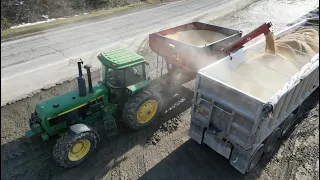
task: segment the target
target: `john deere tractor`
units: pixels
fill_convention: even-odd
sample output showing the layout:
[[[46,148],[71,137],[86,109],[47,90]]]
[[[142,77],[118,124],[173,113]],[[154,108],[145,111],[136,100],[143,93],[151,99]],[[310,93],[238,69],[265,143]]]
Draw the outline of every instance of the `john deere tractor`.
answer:
[[[161,110],[162,104],[161,98],[157,92],[149,88],[150,81],[146,77],[146,62],[143,57],[126,49],[115,49],[108,52],[99,54],[98,58],[102,64],[101,73],[101,80],[97,85],[92,86],[90,69],[90,65],[83,66],[87,70],[88,82],[88,87],[86,87],[82,72],[83,61],[78,62],[79,77],[77,78],[78,84],[78,89],[52,98],[37,105],[35,111],[31,116],[30,121],[30,130],[26,132],[26,136],[35,144],[49,140],[54,136],[58,136],[59,138],[53,148],[53,155],[54,159],[60,166],[68,168],[76,166],[89,157],[96,147],[101,138],[94,127],[99,121],[107,135],[112,135],[116,134],[116,128],[117,113],[122,113],[122,119],[127,126],[133,130],[138,130],[143,128],[155,121]]]

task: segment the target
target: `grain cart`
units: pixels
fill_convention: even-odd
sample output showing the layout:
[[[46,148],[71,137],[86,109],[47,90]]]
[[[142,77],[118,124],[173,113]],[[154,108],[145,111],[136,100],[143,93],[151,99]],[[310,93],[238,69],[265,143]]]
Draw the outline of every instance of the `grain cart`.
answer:
[[[90,66],[85,64],[84,68],[87,70],[88,82],[88,88],[86,88],[82,72],[82,61],[78,62],[79,77],[77,78],[78,82],[78,89],[52,98],[37,105],[33,114],[30,120],[30,130],[26,132],[26,136],[34,143],[38,143],[42,141],[47,141],[54,135],[62,135],[57,141],[53,149],[53,157],[58,164],[64,167],[72,167],[78,165],[92,153],[96,146],[100,138],[94,127],[97,122],[102,122],[107,135],[114,135],[117,129],[115,119],[119,110],[123,112],[122,116],[126,125],[133,130],[137,130],[145,127],[156,119],[161,109],[162,103],[160,96],[156,91],[148,88],[150,81],[146,79],[145,66],[146,62],[144,58],[131,51],[124,49],[116,49],[105,53],[101,53],[98,57],[102,64],[101,75],[101,80],[97,85],[92,86]]]
[[[278,140],[288,135],[291,128],[295,125],[296,115],[300,105],[319,85],[319,21],[315,24],[308,20],[305,20],[286,29],[275,36],[274,48],[267,47],[274,51],[265,51],[264,42],[260,42],[240,50],[228,57],[228,56],[198,71],[196,78],[196,84],[191,112],[190,137],[200,144],[203,143],[207,145],[215,151],[229,160],[231,165],[243,174],[252,170],[257,164],[262,155],[274,152]]]
[[[161,61],[157,60],[161,67],[162,68],[164,60],[167,68],[168,75],[170,75],[168,84],[179,86],[183,81],[179,83],[175,81],[178,76],[182,75],[186,77],[185,80],[189,80],[189,77],[193,78],[198,70],[206,66],[227,55],[225,52],[221,51],[221,49],[231,44],[240,39],[242,35],[242,31],[232,29],[198,22],[193,22],[156,32],[149,35],[149,46],[157,55],[161,57]]]
[[[243,47],[243,45],[262,34],[266,35],[267,45],[273,36],[269,29],[273,25],[270,23],[265,23],[255,29],[249,33],[242,37],[242,31],[232,29],[198,22],[194,22],[153,33],[149,35],[149,46],[158,56],[162,57],[161,62],[157,59],[157,68],[159,63],[161,63],[161,70],[163,65],[163,61],[165,61],[167,68],[168,76],[166,84],[170,84],[168,87],[174,88],[178,87],[185,82],[195,77],[197,71],[202,68],[217,61],[222,58],[227,56]]]

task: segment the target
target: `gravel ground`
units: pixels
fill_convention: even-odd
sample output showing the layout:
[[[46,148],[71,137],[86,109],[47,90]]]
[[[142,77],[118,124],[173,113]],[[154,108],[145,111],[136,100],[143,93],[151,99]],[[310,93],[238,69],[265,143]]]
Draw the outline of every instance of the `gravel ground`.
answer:
[[[277,153],[272,157],[264,157],[255,171],[246,175],[241,174],[229,165],[229,162],[206,146],[201,146],[189,139],[187,133],[189,128],[191,99],[193,95],[193,81],[186,83],[177,94],[170,94],[165,96],[165,110],[158,121],[146,129],[133,133],[126,130],[120,121],[118,125],[118,135],[104,139],[90,159],[76,168],[70,169],[64,169],[56,165],[51,156],[53,142],[39,147],[32,147],[25,140],[24,133],[27,129],[28,119],[36,104],[57,95],[76,88],[76,81],[70,81],[41,92],[29,98],[1,108],[1,178],[13,180],[18,179],[113,179],[239,179],[247,180],[252,179],[306,179],[319,179],[319,94],[317,89],[305,103],[301,112],[299,122],[289,138],[282,142]],[[208,21],[212,23],[242,30],[246,32],[267,20],[273,21],[276,30],[282,29],[285,25],[298,18],[303,14],[318,6],[310,3],[300,4],[304,1],[260,1],[245,9],[220,19],[212,21],[212,17],[204,17],[199,21]],[[155,77],[155,55],[148,47],[147,38],[140,46],[138,50],[150,63],[148,70],[150,76]],[[286,18],[275,13],[279,10],[284,11],[288,7],[298,9],[301,15],[295,16],[291,15]],[[98,81],[99,72],[93,72],[94,83]],[[276,4],[278,4],[279,9],[272,9]],[[267,12],[270,16],[266,17]],[[240,20],[236,22],[235,18]]]

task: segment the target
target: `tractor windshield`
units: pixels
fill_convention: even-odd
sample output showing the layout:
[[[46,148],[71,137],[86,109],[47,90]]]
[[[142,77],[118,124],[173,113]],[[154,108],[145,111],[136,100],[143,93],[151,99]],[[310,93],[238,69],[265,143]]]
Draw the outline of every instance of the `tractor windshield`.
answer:
[[[101,75],[101,79],[103,83],[110,87],[115,88],[123,88],[125,84],[125,75],[124,70],[116,70],[106,67],[102,67]]]

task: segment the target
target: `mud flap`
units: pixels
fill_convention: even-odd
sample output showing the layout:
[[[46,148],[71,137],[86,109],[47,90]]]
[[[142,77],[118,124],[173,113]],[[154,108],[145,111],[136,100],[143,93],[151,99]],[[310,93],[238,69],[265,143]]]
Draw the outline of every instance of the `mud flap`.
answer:
[[[204,131],[205,130],[202,126],[195,122],[195,120],[192,120],[190,124],[190,127],[189,136],[198,143],[201,144],[203,139]]]
[[[232,166],[243,174],[245,174],[250,160],[251,154],[250,152],[244,152],[239,150],[235,148],[232,151],[230,160],[229,161]]]
[[[219,154],[223,156],[227,159],[229,159],[231,152],[231,147],[224,141],[216,137],[216,135],[212,134],[207,131],[204,133],[203,142],[204,143],[206,144],[215,151],[219,153]]]
[[[251,158],[263,145],[261,144],[255,144],[251,149],[250,151],[246,151],[240,150],[236,148],[233,148],[230,160],[229,161],[232,166],[236,169],[243,174],[245,174],[249,165]]]

